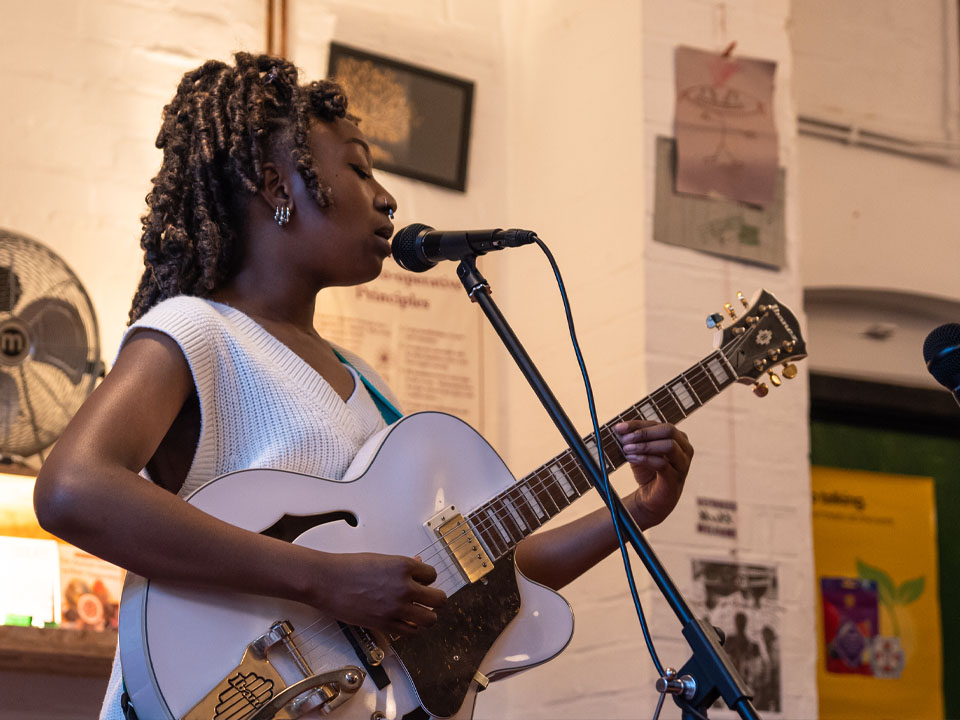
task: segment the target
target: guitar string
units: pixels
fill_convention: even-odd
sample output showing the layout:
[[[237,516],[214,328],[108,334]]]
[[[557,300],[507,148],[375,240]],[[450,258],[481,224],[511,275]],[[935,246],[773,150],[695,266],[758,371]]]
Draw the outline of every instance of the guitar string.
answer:
[[[559,484],[556,478],[547,477],[542,479],[537,478],[537,474],[551,465],[558,465],[565,469],[572,466],[580,470],[576,461],[570,462],[569,453],[565,453],[545,464],[535,472],[525,477],[539,480],[537,484],[529,481],[522,481],[512,486],[495,498],[485,504],[489,514],[498,512],[493,508],[493,504],[498,500],[502,502],[507,499],[506,497],[509,492],[514,491],[523,486],[526,486],[535,491],[539,488],[535,486],[539,483],[540,489],[547,487],[547,483],[551,481],[555,485]],[[681,381],[685,378],[699,401],[699,406],[703,406],[704,401],[700,400],[700,395],[705,394],[704,389],[714,392],[706,399],[710,399],[717,394],[723,389],[714,382],[710,374],[701,367],[697,367],[700,372],[700,378],[688,377],[686,373],[667,384],[671,386],[677,381]],[[663,414],[656,402],[655,396],[659,393],[661,396],[661,403],[666,398],[676,402],[676,398],[669,391],[667,385],[656,391],[636,405],[618,416],[619,420],[616,419],[609,422],[603,429],[609,437],[613,435],[610,427],[617,422],[628,418],[638,413],[640,406],[648,399],[653,403],[658,413],[662,416]],[[451,562],[445,578],[438,577],[433,586],[441,586],[452,577],[455,579],[456,588],[448,587],[442,589],[449,594],[451,589],[455,592],[465,585],[462,577],[456,571],[455,567]],[[305,642],[318,641],[324,640],[323,635],[333,636],[337,635],[333,627],[334,623],[328,623],[327,625],[313,633]],[[430,559],[443,552],[446,547],[448,549],[454,546],[443,543],[447,536],[443,536],[431,545],[439,549],[432,555],[428,556]],[[484,523],[476,523],[482,529],[487,529],[496,524],[495,521],[488,521]],[[559,513],[560,509],[555,498],[551,493],[546,493],[546,495],[554,505]],[[303,631],[295,635],[303,642],[303,637],[307,628]],[[453,532],[462,528],[462,525],[458,524],[453,527],[450,532]],[[307,627],[309,628],[322,621],[322,617]],[[426,553],[432,546],[427,546],[420,554]],[[568,496],[564,496],[568,500],[567,507],[573,500]],[[686,416],[686,411],[681,407],[677,408]],[[702,382],[703,379],[709,380],[709,384],[704,385]],[[321,659],[330,652],[321,655],[318,659]],[[530,528],[529,523],[524,523],[529,530]],[[473,542],[469,538],[464,542]],[[518,516],[523,517],[522,513],[518,512]],[[601,436],[601,444],[605,441]],[[583,495],[578,491],[578,497]],[[476,511],[470,515],[476,515]],[[549,509],[544,507],[545,512]],[[340,630],[338,626],[335,630]],[[700,392],[696,392],[699,388]],[[521,529],[518,524],[518,529]]]
[[[668,398],[672,398],[676,394],[669,391],[669,387],[686,378],[698,400],[704,389],[715,390],[714,395],[721,390],[712,379],[709,373],[700,365],[682,374],[654,392],[644,399],[603,426],[602,431],[609,435],[606,439],[601,434],[601,442],[614,436],[611,426],[637,413],[639,407],[649,399],[657,407],[658,413],[662,415],[654,399],[658,393]],[[498,513],[492,506],[498,500],[504,503],[510,501],[506,497],[509,493],[515,491],[524,486],[534,492],[540,489],[546,489],[551,480],[553,485],[560,485],[559,481],[553,477],[537,478],[537,474],[551,465],[559,466],[565,471],[572,467],[577,468],[580,472],[579,464],[574,458],[571,462],[570,453],[561,454],[525,477],[535,479],[539,482],[521,481],[516,483],[505,491],[485,504],[489,516]],[[449,595],[467,585],[453,563],[449,563],[439,574],[432,586],[440,588]],[[435,552],[423,559],[424,562],[443,554],[445,550],[449,551],[453,550],[455,555],[458,547],[445,541],[450,533],[463,529],[463,524],[457,524],[447,533],[440,537],[421,551],[420,556],[435,548]],[[322,635],[336,635],[332,632],[335,622],[330,623],[305,637],[307,630],[323,620],[323,618],[319,618],[298,633],[294,633],[294,637],[306,648],[306,644],[320,640]],[[478,530],[487,530],[497,524],[495,519],[477,523],[473,526],[475,534],[479,535]],[[584,494],[574,487],[578,494],[576,498],[564,495],[565,499],[568,500],[567,506]],[[561,510],[554,496],[547,491],[547,496],[557,509],[557,513]],[[516,521],[517,517],[523,519],[525,515],[518,510],[516,515],[513,519],[519,530],[524,531]],[[460,542],[460,546],[474,542],[469,537]],[[531,528],[528,522],[524,520],[523,525],[532,532],[535,528]],[[699,377],[688,377],[688,375],[699,371]],[[447,580],[453,580],[452,584],[444,587]],[[704,379],[709,380],[708,384],[702,383]],[[519,540],[514,541],[511,536],[511,540],[515,545]],[[699,406],[703,406],[703,401],[699,401]],[[477,511],[475,511],[469,515],[476,515]],[[513,535],[505,529],[507,535]],[[679,408],[687,416],[683,408]],[[550,509],[544,507],[545,512]],[[540,516],[536,516],[537,522]],[[466,527],[472,527],[469,523]],[[339,631],[339,626],[335,629]]]

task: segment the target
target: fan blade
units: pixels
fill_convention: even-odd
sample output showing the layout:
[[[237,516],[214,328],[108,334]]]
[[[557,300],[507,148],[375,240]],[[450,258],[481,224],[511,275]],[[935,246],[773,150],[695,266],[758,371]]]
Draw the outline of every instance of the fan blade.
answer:
[[[47,297],[32,301],[18,317],[28,326],[33,346],[33,359],[57,367],[76,385],[80,382],[88,368],[87,358],[88,346],[83,322],[78,312],[74,306],[61,299]]]
[[[19,279],[12,267],[0,266],[0,312],[10,312],[16,305],[20,298],[22,291]]]
[[[7,373],[0,370],[0,437],[4,438],[4,445],[9,438],[12,429],[19,417],[20,396],[16,381]]]

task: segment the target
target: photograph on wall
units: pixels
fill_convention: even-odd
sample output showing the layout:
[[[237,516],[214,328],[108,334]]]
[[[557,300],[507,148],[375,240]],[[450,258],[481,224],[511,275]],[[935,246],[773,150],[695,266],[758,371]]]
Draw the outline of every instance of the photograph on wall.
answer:
[[[342,85],[349,99],[349,112],[360,118],[360,125],[369,143],[374,166],[379,169],[461,191],[465,191],[473,98],[473,82],[331,42],[328,74]]]
[[[693,589],[690,599],[692,608],[698,616],[724,632],[726,636],[724,647],[741,676],[752,692],[755,706],[761,712],[776,713],[782,710],[781,669],[782,608],[779,603],[777,567],[695,558],[691,562],[692,567]],[[721,700],[716,707],[725,707]]]

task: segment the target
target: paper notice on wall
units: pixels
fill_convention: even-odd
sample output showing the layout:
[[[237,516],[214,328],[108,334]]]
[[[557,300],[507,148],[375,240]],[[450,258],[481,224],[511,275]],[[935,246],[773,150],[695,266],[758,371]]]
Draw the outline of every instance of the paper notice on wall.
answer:
[[[696,528],[698,533],[707,535],[735,540],[737,536],[737,503],[733,500],[698,496],[696,500],[697,510],[697,523]]]
[[[404,413],[429,410],[446,412],[461,418],[482,433],[482,394],[481,333],[482,313],[467,297],[451,263],[424,273],[412,273],[401,269],[388,259],[381,275],[375,282],[349,288],[332,288],[320,293],[315,323],[318,331],[327,339],[360,355],[380,374],[399,398]]]
[[[676,87],[675,127],[678,149],[677,192],[738,201],[764,206],[773,201],[778,165],[777,138],[773,115],[773,96],[775,63],[763,60],[726,56],[682,46],[675,51]]]
[[[62,592],[62,606],[61,623],[63,627],[101,631],[108,628],[118,629],[118,612],[124,576],[122,569],[73,546],[61,543],[59,547],[60,581]]]
[[[0,624],[30,624],[40,627],[59,619],[59,586],[57,541],[49,540],[0,536],[0,568],[4,574],[0,584]]]
[[[753,693],[753,701],[757,709],[767,714],[782,712],[781,669],[782,608],[780,604],[777,571],[774,566],[756,565],[708,559],[692,559],[693,590],[690,601],[695,613],[725,633],[724,648],[741,676]],[[719,700],[716,707],[726,707]]]

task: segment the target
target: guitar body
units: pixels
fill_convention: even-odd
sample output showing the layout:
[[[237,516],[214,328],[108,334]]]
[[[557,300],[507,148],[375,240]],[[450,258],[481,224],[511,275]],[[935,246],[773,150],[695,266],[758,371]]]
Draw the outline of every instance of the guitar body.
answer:
[[[417,556],[438,569],[438,588],[455,571],[446,550],[436,545],[436,535],[424,524],[449,507],[465,514],[516,482],[494,450],[470,426],[443,413],[420,413],[408,416],[373,437],[360,452],[341,483],[277,470],[245,470],[214,479],[193,493],[187,502],[229,523],[258,533],[277,526],[282,517],[299,532],[291,542],[334,553],[371,552]],[[239,663],[248,645],[266,632],[276,620],[289,620],[294,628],[294,641],[315,674],[362,664],[357,653],[335,621],[307,605],[260,596],[202,590],[149,581],[129,573],[123,592],[120,620],[120,649],[126,687],[141,720],[180,718],[219,685]],[[436,717],[470,718],[476,687],[472,682],[476,670],[493,679],[543,663],[562,651],[572,635],[573,617],[564,598],[516,573],[511,552],[500,559],[490,574],[452,594],[435,627],[421,631],[410,643],[403,638],[381,663],[391,683],[379,690],[368,673],[360,690],[328,716],[341,720],[369,720],[376,711],[396,719],[422,705]],[[299,680],[294,665],[277,665],[287,683]],[[316,710],[303,717],[320,717]]]

